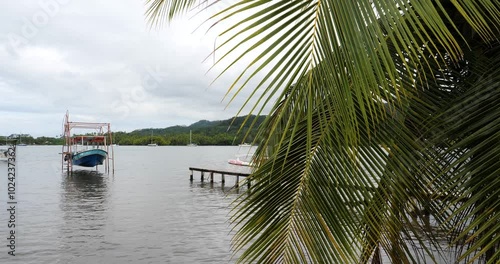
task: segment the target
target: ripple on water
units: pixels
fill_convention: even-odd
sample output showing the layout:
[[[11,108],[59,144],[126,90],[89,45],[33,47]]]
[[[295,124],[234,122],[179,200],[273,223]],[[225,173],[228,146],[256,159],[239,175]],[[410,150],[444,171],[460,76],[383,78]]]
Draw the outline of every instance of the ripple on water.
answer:
[[[69,176],[60,172],[60,147],[39,147],[28,147],[18,152],[19,184],[18,202],[18,257],[9,259],[9,263],[174,263],[230,263],[230,228],[228,222],[229,204],[235,195],[226,196],[227,189],[222,189],[217,178],[215,184],[199,184],[199,176],[193,183],[189,183],[190,166],[216,165],[225,166],[227,159],[234,157],[238,147],[160,147],[156,148],[136,147],[115,147],[115,173],[110,175],[88,171],[77,171]],[[0,232],[5,232],[6,214],[0,214]],[[5,197],[0,193],[0,210],[5,210]],[[6,186],[5,177],[0,177],[0,186]]]

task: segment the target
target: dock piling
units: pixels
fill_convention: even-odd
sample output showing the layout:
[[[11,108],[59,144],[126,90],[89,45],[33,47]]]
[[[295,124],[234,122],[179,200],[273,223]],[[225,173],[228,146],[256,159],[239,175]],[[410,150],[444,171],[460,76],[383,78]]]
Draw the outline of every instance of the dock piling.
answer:
[[[201,182],[204,182],[204,174],[205,172],[210,173],[210,183],[214,183],[214,173],[221,174],[221,182],[223,187],[225,183],[226,174],[227,175],[236,176],[236,180],[235,187],[239,187],[240,176],[241,177],[246,177],[250,175],[250,173],[240,172],[222,171],[224,170],[209,169],[190,167],[189,169],[191,172],[190,177],[190,181],[193,181],[193,177],[194,171],[200,171],[201,173],[201,179],[200,177]],[[247,181],[247,186],[250,187],[250,183],[251,182]]]

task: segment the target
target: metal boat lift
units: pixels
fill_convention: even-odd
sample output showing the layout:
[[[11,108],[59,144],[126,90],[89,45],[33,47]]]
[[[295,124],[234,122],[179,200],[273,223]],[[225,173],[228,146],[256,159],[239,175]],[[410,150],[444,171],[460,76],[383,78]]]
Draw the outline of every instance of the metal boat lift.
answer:
[[[114,154],[112,138],[112,133],[110,123],[75,122],[69,120],[69,112],[67,111],[64,118],[63,131],[63,135],[65,139],[65,142],[62,148],[62,155],[61,159],[62,163],[62,171],[66,170],[68,172],[73,172],[73,165],[72,154],[75,150],[75,141],[73,140],[72,129],[87,129],[91,130],[98,135],[104,136],[104,141],[102,146],[107,153],[104,163],[105,172],[109,173],[111,167],[112,174],[114,171]]]

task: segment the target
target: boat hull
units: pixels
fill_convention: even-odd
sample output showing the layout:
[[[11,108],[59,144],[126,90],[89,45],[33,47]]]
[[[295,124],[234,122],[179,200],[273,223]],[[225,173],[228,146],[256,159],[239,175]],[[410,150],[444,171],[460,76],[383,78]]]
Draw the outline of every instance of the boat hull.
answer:
[[[252,166],[251,162],[243,161],[239,159],[231,159],[227,161],[229,162],[228,163],[233,165],[244,166]]]
[[[94,167],[98,165],[102,165],[104,160],[107,156],[107,152],[101,149],[90,149],[92,150],[88,150],[75,153],[72,156],[72,164],[77,166],[88,167]]]

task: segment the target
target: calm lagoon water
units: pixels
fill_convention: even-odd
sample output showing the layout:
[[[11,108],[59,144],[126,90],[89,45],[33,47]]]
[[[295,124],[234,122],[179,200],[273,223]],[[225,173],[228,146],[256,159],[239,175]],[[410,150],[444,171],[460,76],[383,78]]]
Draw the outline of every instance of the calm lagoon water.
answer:
[[[69,176],[61,171],[61,146],[26,146],[17,148],[16,223],[15,232],[15,256],[8,255],[9,219],[7,200],[7,163],[0,161],[0,254],[0,263],[233,263],[229,220],[230,204],[237,196],[230,187],[234,184],[235,177],[226,177],[226,188],[221,186],[220,175],[216,176],[214,184],[200,182],[200,173],[195,171],[193,183],[189,181],[189,166],[225,169],[245,169],[227,164],[227,160],[234,157],[239,147],[184,147],[141,147],[121,146],[115,147],[115,174],[105,174],[86,171],[76,172]]]

